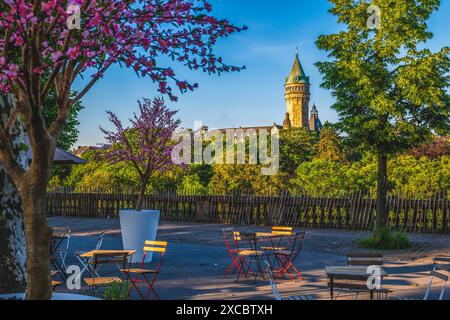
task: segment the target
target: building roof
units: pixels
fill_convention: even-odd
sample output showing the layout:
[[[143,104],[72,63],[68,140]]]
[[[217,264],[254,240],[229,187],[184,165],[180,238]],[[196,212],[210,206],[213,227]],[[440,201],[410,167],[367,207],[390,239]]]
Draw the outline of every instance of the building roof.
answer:
[[[300,62],[298,50],[297,51],[293,66],[289,75],[286,79],[286,84],[309,84],[309,77],[307,77],[302,66]]]
[[[76,156],[62,149],[57,147],[55,151],[55,153],[53,163],[57,165],[70,164],[85,164],[87,161]],[[27,156],[29,161],[31,161],[33,156],[28,137],[25,139],[25,143],[30,147],[28,147]]]
[[[248,127],[230,128],[219,129],[210,131],[220,131],[225,134],[227,131],[228,130],[244,130],[242,131],[254,130],[257,132],[261,130],[266,130],[270,131],[275,128],[279,129],[280,131],[284,127],[275,123],[271,126],[262,126]]]
[[[318,117],[318,110],[314,102],[312,109],[311,110],[311,115],[317,115]]]
[[[313,105],[310,116],[310,131],[316,132],[319,133],[323,127],[323,126],[319,118],[319,115],[318,110],[315,104],[313,104]]]

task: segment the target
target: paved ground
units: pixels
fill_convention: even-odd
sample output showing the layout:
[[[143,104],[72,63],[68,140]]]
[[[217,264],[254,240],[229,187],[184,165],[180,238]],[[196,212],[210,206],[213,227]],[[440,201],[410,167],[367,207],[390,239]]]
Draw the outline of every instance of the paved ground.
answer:
[[[254,299],[258,300],[273,299],[270,287],[266,281],[245,280],[236,282],[234,276],[223,276],[224,272],[230,264],[230,259],[223,244],[221,230],[225,226],[213,225],[197,225],[177,224],[161,222],[158,232],[158,239],[170,241],[162,273],[157,283],[156,288],[162,299],[178,300],[185,299],[197,300],[214,299]],[[280,291],[285,295],[311,294],[317,299],[329,299],[329,295],[324,270],[325,266],[346,264],[345,253],[358,250],[354,242],[368,233],[336,230],[326,230],[312,229],[307,231],[302,254],[297,263],[304,276],[305,281],[295,282],[287,280],[279,282]],[[418,299],[423,297],[427,285],[433,257],[439,255],[450,255],[450,235],[410,235],[415,247],[406,251],[385,253],[387,262],[386,269],[390,276],[385,285],[394,291],[394,295]],[[80,219],[74,218],[49,218],[49,224],[54,227],[71,226],[75,233],[71,243],[71,251],[94,249],[96,241],[96,235],[103,230],[108,230],[102,249],[122,249],[119,220]],[[235,227],[242,231],[267,231],[269,228]],[[104,269],[102,276],[115,271]],[[342,299],[349,299],[349,295],[343,295]],[[76,263],[72,256],[69,263]],[[133,293],[133,299],[138,297]]]

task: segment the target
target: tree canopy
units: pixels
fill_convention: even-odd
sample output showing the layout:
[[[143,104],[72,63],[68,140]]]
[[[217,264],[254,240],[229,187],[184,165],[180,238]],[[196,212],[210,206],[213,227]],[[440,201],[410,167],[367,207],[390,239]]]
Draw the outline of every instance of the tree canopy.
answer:
[[[434,53],[426,47],[426,41],[432,38],[427,22],[433,12],[439,8],[440,0],[409,1],[373,0],[371,4],[364,1],[342,0],[330,0],[332,7],[330,11],[344,27],[341,32],[320,36],[316,42],[317,46],[328,53],[328,61],[317,62],[317,66],[324,79],[322,87],[330,90],[335,99],[332,108],[338,112],[339,118],[338,127],[345,136],[348,143],[354,148],[375,153],[378,157],[377,206],[377,227],[383,226],[387,221],[386,203],[388,188],[388,157],[422,143],[431,138],[434,132],[449,132],[450,124],[450,109],[448,89],[450,82],[450,48],[446,46]],[[372,27],[369,6],[379,8],[379,24]]]

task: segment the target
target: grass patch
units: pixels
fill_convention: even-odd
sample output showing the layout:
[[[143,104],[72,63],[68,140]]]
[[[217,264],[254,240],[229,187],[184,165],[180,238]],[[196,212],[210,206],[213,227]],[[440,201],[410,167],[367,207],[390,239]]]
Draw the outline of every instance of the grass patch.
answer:
[[[412,244],[407,235],[405,231],[396,231],[386,227],[377,228],[371,236],[367,238],[362,239],[358,242],[359,246],[360,246],[366,249],[385,250],[399,250],[411,248]]]

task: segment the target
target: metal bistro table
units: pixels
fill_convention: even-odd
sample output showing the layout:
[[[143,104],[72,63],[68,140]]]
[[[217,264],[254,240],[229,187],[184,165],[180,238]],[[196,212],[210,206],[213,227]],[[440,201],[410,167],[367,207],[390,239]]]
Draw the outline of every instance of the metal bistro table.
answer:
[[[334,298],[334,280],[346,280],[367,281],[374,274],[368,273],[368,266],[329,266],[325,268],[327,276],[329,279],[329,283],[331,300],[335,299]],[[386,277],[388,277],[388,275],[384,269],[380,267],[380,273],[381,281]],[[367,288],[367,292],[370,292],[371,298],[373,301],[374,293],[381,290],[375,289],[371,289]]]
[[[264,280],[264,272],[262,266],[262,259],[261,261],[262,256],[265,256],[269,263],[273,265],[268,256],[268,251],[258,249],[258,244],[264,240],[270,240],[270,246],[275,249],[276,245],[274,244],[274,240],[282,238],[283,235],[263,232],[247,233],[249,232],[239,232],[241,240],[249,243],[251,250],[254,254],[251,254],[256,265],[255,282],[260,274]],[[241,273],[240,271],[237,278],[237,282],[240,279]]]

